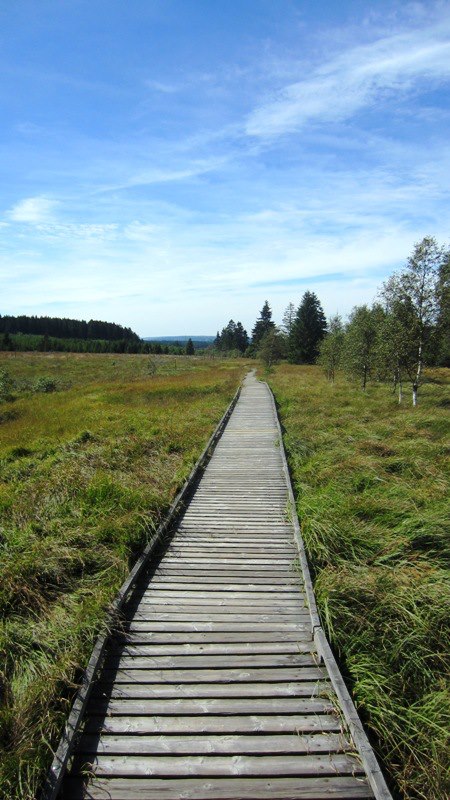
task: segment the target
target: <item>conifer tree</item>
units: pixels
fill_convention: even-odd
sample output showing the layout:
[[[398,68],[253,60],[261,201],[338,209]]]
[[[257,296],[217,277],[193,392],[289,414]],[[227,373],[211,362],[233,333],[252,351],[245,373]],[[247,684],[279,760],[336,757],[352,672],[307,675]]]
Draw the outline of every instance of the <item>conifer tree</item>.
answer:
[[[294,304],[291,301],[286,308],[283,316],[282,325],[282,329],[285,334],[289,337],[291,334],[294,323],[295,322],[296,312]]]
[[[186,355],[194,355],[195,351],[193,342],[191,338],[189,338],[186,344],[185,351]]]
[[[256,350],[264,335],[268,333],[271,330],[275,329],[275,324],[272,320],[272,313],[268,301],[266,300],[260,313],[260,315],[256,322],[252,331],[252,347]]]
[[[326,333],[326,319],[322,307],[318,298],[313,292],[306,291],[298,308],[289,340],[290,359],[296,363],[300,363],[311,364],[315,363],[319,353],[319,346]]]

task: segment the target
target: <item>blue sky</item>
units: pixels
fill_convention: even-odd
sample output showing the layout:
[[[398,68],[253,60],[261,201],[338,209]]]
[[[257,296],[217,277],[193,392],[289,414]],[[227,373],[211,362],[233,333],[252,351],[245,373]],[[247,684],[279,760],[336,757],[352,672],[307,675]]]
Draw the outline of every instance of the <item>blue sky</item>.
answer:
[[[405,261],[415,242],[430,234],[444,244],[449,239],[450,147],[450,2],[317,2],[306,0],[0,0],[0,312],[104,319],[132,326],[140,335],[212,334],[234,317],[250,329],[266,297],[278,322],[290,300],[297,305],[306,289],[317,292],[327,314],[349,312],[353,305],[371,301],[384,278]]]

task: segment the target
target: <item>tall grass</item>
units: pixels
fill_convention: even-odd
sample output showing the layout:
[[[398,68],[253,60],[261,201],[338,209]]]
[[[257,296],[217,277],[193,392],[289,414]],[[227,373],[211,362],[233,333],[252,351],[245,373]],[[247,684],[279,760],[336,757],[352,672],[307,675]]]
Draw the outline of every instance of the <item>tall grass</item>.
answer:
[[[2,694],[0,713],[0,797],[10,800],[33,800],[51,760],[52,748],[57,743],[77,683],[103,619],[105,610],[140,551],[150,539],[180,485],[189,472],[238,385],[244,367],[236,362],[212,362],[207,359],[125,355],[0,354],[0,369],[6,369],[13,382],[12,398],[0,403],[0,675]],[[40,375],[57,379],[57,392],[41,393],[33,388]]]
[[[449,616],[448,458],[448,421],[445,415],[449,377],[446,370],[435,371],[432,382],[424,385],[419,408],[400,407],[384,385],[372,385],[365,394],[343,379],[331,386],[316,367],[279,366],[270,379],[280,410],[304,540],[313,570],[316,594],[322,618],[360,712],[367,725],[396,794],[403,799],[442,800],[448,797],[450,706],[448,684],[450,643]]]

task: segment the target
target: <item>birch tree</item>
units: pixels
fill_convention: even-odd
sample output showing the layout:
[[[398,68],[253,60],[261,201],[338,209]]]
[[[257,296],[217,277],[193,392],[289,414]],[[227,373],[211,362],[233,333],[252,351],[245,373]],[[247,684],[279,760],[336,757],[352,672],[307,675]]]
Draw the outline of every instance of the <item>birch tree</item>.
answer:
[[[285,338],[281,332],[274,327],[270,329],[265,333],[260,341],[257,353],[258,357],[262,360],[268,370],[272,367],[272,365],[277,363],[286,355],[286,345]]]
[[[328,332],[320,344],[318,362],[324,369],[328,380],[334,383],[336,370],[341,366],[342,353],[344,344],[344,327],[340,316],[337,314],[330,318],[328,325]]]
[[[443,248],[439,246],[433,237],[425,237],[422,241],[416,244],[404,270],[393,275],[383,286],[382,293],[388,314],[394,314],[404,329],[404,333],[411,345],[405,368],[412,385],[412,405],[417,406],[419,388],[423,378],[425,349],[431,338],[438,319],[438,283],[441,265],[443,264],[446,254]],[[404,310],[403,319],[399,314],[399,308]]]
[[[407,333],[408,329],[407,320],[410,316],[410,310],[397,304],[395,308],[386,314],[380,325],[377,338],[376,351],[376,368],[379,375],[383,380],[391,380],[393,393],[398,392],[398,402],[401,403],[403,398],[403,385],[406,374],[407,366],[411,361],[412,353],[411,343]]]
[[[347,373],[361,381],[361,387],[364,392],[369,379],[376,369],[378,354],[377,349],[378,333],[380,325],[384,317],[384,313],[381,305],[375,304],[371,309],[366,305],[355,307],[350,316],[345,338],[343,353],[343,359],[344,367]]]

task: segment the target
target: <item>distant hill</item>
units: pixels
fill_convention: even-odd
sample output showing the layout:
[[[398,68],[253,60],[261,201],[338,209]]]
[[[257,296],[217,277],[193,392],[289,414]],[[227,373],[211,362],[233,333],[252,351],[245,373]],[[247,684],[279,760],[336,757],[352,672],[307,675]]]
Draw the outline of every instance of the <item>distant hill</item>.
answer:
[[[207,335],[203,336],[193,336],[182,335],[178,336],[152,337],[144,337],[144,341],[149,342],[157,343],[163,346],[177,346],[175,345],[185,346],[189,338],[191,339],[194,345],[195,349],[204,349],[210,346],[214,342],[215,336],[211,336]]]

